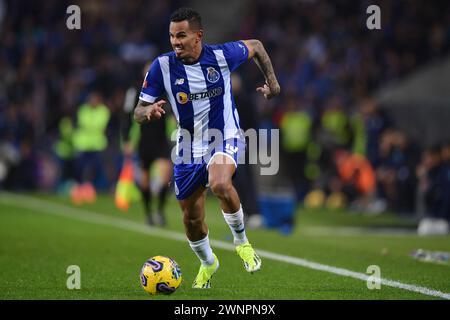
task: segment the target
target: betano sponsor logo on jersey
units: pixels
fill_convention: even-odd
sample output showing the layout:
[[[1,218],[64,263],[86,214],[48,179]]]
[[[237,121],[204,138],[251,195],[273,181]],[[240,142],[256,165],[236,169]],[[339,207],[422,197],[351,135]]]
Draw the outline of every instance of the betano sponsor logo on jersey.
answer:
[[[198,100],[215,97],[221,95],[223,91],[222,87],[218,87],[208,91],[197,93],[190,93],[188,94],[184,92],[177,92],[176,96],[178,103],[183,104],[185,104],[189,101]]]

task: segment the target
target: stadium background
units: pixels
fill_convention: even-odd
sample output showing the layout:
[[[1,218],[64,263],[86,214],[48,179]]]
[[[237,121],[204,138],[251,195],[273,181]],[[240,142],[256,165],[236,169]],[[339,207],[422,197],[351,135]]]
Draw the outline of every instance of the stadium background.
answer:
[[[70,119],[75,129],[77,112],[93,91],[99,91],[110,113],[106,134],[109,145],[101,153],[103,176],[95,181],[96,188],[106,199],[112,199],[123,160],[120,132],[126,89],[141,85],[143,64],[170,49],[167,33],[170,13],[181,5],[192,6],[203,15],[206,42],[214,43],[251,38],[261,39],[269,54],[282,88],[281,97],[265,102],[254,90],[264,80],[252,62],[238,69],[241,89],[235,95],[244,128],[280,129],[280,172],[276,176],[261,177],[253,166],[248,173],[255,181],[250,189],[259,204],[247,213],[270,215],[274,208],[288,211],[286,221],[272,221],[283,233],[291,234],[298,208],[338,210],[365,215],[393,213],[415,228],[423,217],[438,218],[441,224],[450,219],[450,117],[448,81],[450,76],[450,11],[448,2],[410,1],[227,1],[227,5],[205,1],[41,1],[2,1],[0,7],[0,190],[36,194],[60,194],[68,198],[67,182],[73,179],[75,168],[65,171],[63,162],[77,157],[76,149],[61,153],[57,146],[64,138],[63,119]],[[73,3],[81,7],[81,30],[68,30],[66,8]],[[381,30],[368,30],[366,7],[377,3],[381,9]],[[382,220],[384,227],[396,226],[400,220]],[[327,218],[349,222],[348,217],[331,215]]]

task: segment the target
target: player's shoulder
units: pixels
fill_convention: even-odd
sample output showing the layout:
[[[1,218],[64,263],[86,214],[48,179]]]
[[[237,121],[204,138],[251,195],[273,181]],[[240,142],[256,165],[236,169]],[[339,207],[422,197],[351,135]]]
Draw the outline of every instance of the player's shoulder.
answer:
[[[166,52],[159,55],[153,59],[153,64],[157,64],[159,65],[162,63],[160,62],[166,60],[170,63],[173,63],[175,60],[175,53],[172,51],[168,52]]]
[[[236,41],[231,41],[218,44],[209,45],[210,48],[214,50],[218,50],[231,49],[238,47],[244,47],[244,44],[242,40],[234,40]]]

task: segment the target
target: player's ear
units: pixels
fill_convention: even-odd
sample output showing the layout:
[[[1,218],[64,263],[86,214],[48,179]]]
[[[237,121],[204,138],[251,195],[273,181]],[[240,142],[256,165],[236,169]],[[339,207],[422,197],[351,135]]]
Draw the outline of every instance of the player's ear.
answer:
[[[198,29],[200,30],[196,31],[197,36],[196,38],[196,42],[198,42],[202,41],[203,37],[203,33],[204,34],[202,29]]]

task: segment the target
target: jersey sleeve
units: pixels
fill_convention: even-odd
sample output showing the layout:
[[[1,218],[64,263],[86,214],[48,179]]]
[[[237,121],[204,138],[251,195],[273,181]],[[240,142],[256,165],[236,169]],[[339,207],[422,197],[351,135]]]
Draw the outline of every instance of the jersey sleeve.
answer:
[[[151,103],[155,102],[156,99],[164,94],[165,89],[164,88],[162,73],[158,59],[155,59],[151,65],[148,71],[145,76],[141,91],[139,97],[140,100]]]
[[[248,60],[248,49],[246,45],[241,41],[236,41],[234,42],[230,42],[226,43],[221,46],[230,71],[236,70],[240,65]]]

